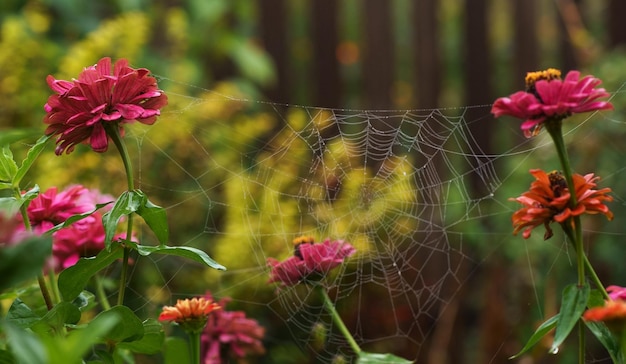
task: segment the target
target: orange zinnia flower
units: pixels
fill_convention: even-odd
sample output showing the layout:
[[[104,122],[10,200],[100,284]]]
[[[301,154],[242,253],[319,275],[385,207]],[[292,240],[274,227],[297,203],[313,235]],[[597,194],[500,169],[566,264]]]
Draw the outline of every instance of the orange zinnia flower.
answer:
[[[206,323],[209,316],[212,312],[221,308],[218,304],[202,297],[193,299],[177,300],[176,306],[164,306],[162,312],[159,316],[159,321],[172,321],[177,323],[182,326],[185,331],[202,331]]]
[[[576,192],[577,204],[573,209],[569,207],[570,193],[564,177],[558,172],[547,173],[538,169],[534,169],[529,172],[537,179],[531,185],[530,190],[517,197],[509,200],[520,202],[524,206],[513,214],[512,220],[515,234],[522,230],[524,239],[530,238],[532,229],[543,224],[546,228],[544,240],[549,239],[553,234],[549,224],[553,221],[564,224],[570,217],[580,215],[584,213],[593,214],[602,213],[611,221],[613,214],[604,203],[612,201],[612,197],[606,194],[612,191],[609,187],[595,191],[596,181],[600,178],[591,173],[583,176],[579,174],[573,174],[574,188]]]
[[[622,300],[607,300],[604,306],[590,308],[583,314],[583,318],[588,321],[602,321],[621,320],[626,319],[626,301]]]

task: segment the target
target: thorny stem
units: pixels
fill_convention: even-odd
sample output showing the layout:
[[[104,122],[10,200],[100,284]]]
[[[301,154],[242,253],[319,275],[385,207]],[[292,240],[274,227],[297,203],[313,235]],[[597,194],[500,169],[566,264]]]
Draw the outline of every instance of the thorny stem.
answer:
[[[324,305],[331,315],[333,321],[343,335],[346,339],[352,349],[357,355],[361,353],[361,349],[358,345],[353,337],[345,325],[343,321],[340,316],[336,310],[332,301],[328,295],[325,289],[321,285],[316,287],[322,296],[324,301]]]
[[[124,165],[127,178],[128,190],[133,192],[134,188],[133,172],[130,158],[126,146],[121,137],[119,129],[119,123],[114,124],[106,127],[107,134],[109,135],[119,151],[121,157]],[[120,278],[120,290],[117,303],[119,305],[123,305],[128,271],[130,249],[126,245],[124,248],[123,255],[122,268]],[[128,215],[128,221],[126,235],[126,242],[131,240],[133,225],[133,215],[132,213]]]

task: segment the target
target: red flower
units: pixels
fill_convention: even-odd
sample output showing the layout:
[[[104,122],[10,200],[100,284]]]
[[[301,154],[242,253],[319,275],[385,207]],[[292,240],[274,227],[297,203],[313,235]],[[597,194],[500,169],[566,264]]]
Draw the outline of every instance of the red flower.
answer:
[[[57,80],[52,76],[47,77],[48,86],[57,93],[51,95],[44,107],[47,114],[43,120],[48,125],[45,134],[57,136],[57,146],[55,153],[59,155],[72,152],[76,144],[82,143],[89,144],[95,152],[103,152],[107,150],[109,141],[105,126],[118,127],[123,134],[123,124],[135,121],[150,125],[154,123],[162,107],[167,104],[167,97],[157,86],[155,78],[150,77],[147,69],[135,69],[128,66],[128,60],[119,59],[111,70],[111,58],[102,58],[96,65],[85,68],[76,81]]]
[[[267,261],[271,269],[269,283],[275,282],[279,282],[283,285],[291,286],[303,281],[316,281],[320,279],[332,269],[343,263],[344,259],[352,255],[356,250],[348,243],[342,240],[332,241],[328,239],[321,243],[313,243],[313,238],[301,238],[294,239],[295,247],[294,255],[281,262],[269,257]]]
[[[229,357],[239,358],[243,358],[249,355],[262,355],[265,351],[262,340],[266,330],[253,319],[247,318],[245,312],[241,311],[229,311],[222,309],[217,311],[209,317],[207,324],[201,336],[202,348],[202,352],[201,356],[204,360],[204,364],[219,364],[228,362]],[[223,309],[231,299],[229,298],[223,298],[218,303]],[[207,299],[212,300],[211,294],[207,294]]]
[[[512,218],[515,234],[524,229],[523,238],[529,238],[533,228],[543,224],[547,228],[543,239],[548,239],[553,235],[549,225],[553,221],[564,223],[570,217],[580,215],[584,213],[593,214],[602,213],[611,221],[613,214],[604,203],[612,201],[612,197],[606,194],[612,191],[609,187],[595,191],[596,182],[599,178],[592,173],[585,175],[574,174],[573,178],[578,204],[574,209],[569,208],[570,193],[563,176],[557,171],[548,174],[538,169],[534,169],[529,172],[537,179],[531,185],[531,189],[520,196],[509,200],[520,202],[524,207],[515,212]]]
[[[580,79],[580,71],[570,71],[562,81],[560,77],[561,72],[555,69],[549,69],[545,71],[527,73],[526,81],[527,89],[513,94],[509,97],[503,97],[496,100],[491,111],[497,117],[508,115],[525,120],[521,127],[526,137],[537,135],[546,120],[561,120],[573,114],[599,110],[613,109],[610,102],[597,100],[610,95],[602,88],[595,88],[602,83],[599,79],[589,76]]]

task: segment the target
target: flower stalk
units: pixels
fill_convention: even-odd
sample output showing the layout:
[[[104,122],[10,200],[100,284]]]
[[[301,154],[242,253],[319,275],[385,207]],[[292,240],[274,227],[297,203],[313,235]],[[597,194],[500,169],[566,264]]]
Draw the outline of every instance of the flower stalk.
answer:
[[[123,162],[127,179],[128,190],[130,191],[134,190],[134,186],[133,171],[130,157],[128,151],[120,133],[118,123],[114,123],[113,125],[107,125],[106,129],[107,133],[116,146]],[[120,290],[117,303],[119,305],[123,305],[128,271],[130,248],[124,245],[122,267],[120,278]],[[134,212],[128,215],[126,235],[126,240],[130,241],[132,237],[133,223]]]
[[[350,332],[345,325],[343,321],[335,308],[333,303],[326,291],[321,285],[317,285],[316,287],[323,299],[325,307],[331,315],[332,319],[334,323],[339,329],[348,342],[351,348],[357,355],[361,353],[361,349]]]

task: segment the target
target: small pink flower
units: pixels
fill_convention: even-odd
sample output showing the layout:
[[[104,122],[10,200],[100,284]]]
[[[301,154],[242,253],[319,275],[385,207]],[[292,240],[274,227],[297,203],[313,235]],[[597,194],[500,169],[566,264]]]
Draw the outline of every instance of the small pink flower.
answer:
[[[203,364],[215,364],[228,363],[230,358],[242,359],[249,355],[262,355],[265,351],[262,341],[266,330],[253,319],[247,318],[245,312],[241,311],[229,311],[224,308],[231,299],[226,297],[220,300],[218,303],[222,310],[215,311],[209,318],[207,324],[201,337],[202,352],[201,357],[204,358]],[[207,299],[212,300],[211,294],[207,294]]]
[[[332,241],[328,239],[321,243],[313,243],[313,238],[308,238],[304,239],[301,237],[294,240],[295,246],[295,251],[294,255],[281,262],[273,258],[268,258],[267,262],[271,269],[269,283],[279,282],[283,285],[289,286],[294,285],[302,281],[316,281],[320,279],[331,270],[344,262],[345,259],[355,253],[354,247],[348,243],[342,240],[338,240]]]
[[[57,94],[51,95],[44,107],[46,114],[44,121],[48,126],[45,134],[57,136],[57,146],[55,153],[59,155],[72,152],[76,144],[82,143],[89,144],[95,152],[104,152],[108,149],[109,137],[105,129],[105,125],[118,128],[123,133],[123,124],[137,121],[149,125],[153,124],[160,113],[160,109],[167,104],[167,97],[157,86],[156,79],[150,76],[147,69],[136,69],[129,67],[127,59],[119,59],[112,68],[111,59],[107,57],[100,60],[96,65],[85,68],[76,81],[57,80],[52,76],[47,77],[48,86]]]
[[[509,97],[502,97],[496,100],[491,111],[495,117],[507,115],[526,120],[520,125],[526,137],[536,136],[546,120],[561,120],[573,114],[614,108],[610,102],[598,100],[610,96],[604,89],[595,87],[601,84],[600,80],[591,76],[586,76],[580,80],[580,71],[570,71],[562,81],[561,72],[555,69],[549,69],[544,71],[534,72],[529,72],[526,78],[527,89],[513,94]]]

